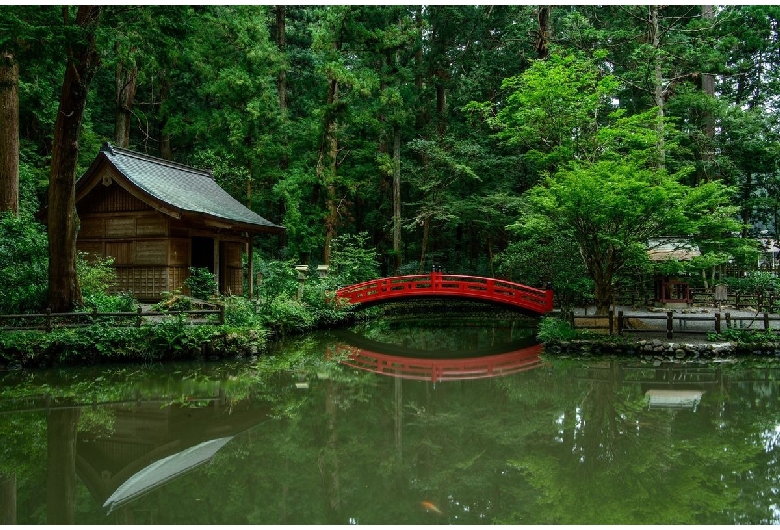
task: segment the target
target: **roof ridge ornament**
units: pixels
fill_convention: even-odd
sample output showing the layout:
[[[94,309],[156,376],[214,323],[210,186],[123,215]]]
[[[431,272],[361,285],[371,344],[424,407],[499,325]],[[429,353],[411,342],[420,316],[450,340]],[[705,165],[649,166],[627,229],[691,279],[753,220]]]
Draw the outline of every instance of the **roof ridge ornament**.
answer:
[[[103,151],[107,152],[112,155],[116,155],[115,154],[113,147],[109,142],[105,142],[101,148],[101,151]]]

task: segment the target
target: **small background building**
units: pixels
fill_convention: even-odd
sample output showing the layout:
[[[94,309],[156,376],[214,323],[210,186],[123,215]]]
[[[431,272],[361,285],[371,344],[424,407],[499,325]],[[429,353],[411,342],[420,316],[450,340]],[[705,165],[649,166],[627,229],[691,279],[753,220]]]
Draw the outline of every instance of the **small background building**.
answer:
[[[137,299],[145,301],[161,300],[163,292],[186,291],[184,284],[189,275],[189,267],[204,267],[214,274],[221,292],[227,294],[243,294],[242,252],[248,252],[251,267],[250,238],[256,234],[282,234],[285,228],[268,221],[233,198],[216,183],[209,172],[105,144],[88,170],[76,183],[76,207],[80,220],[77,247],[78,251],[102,257],[113,257],[118,280],[117,291],[132,291]],[[249,280],[250,295],[253,288],[251,274]]]
[[[685,261],[701,255],[699,248],[686,239],[678,238],[659,238],[648,241],[648,258],[654,262],[661,262],[666,260]],[[689,283],[673,276],[665,275],[658,275],[654,281],[654,296],[655,302],[667,307],[672,307],[676,305],[687,305],[692,303]]]

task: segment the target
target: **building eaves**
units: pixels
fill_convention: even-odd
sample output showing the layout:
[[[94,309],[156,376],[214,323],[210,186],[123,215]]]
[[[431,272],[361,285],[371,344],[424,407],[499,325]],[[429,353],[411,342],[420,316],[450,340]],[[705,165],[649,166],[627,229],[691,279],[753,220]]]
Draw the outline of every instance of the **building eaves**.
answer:
[[[120,173],[139,189],[150,196],[174,209],[237,223],[265,231],[283,231],[284,227],[272,223],[251,210],[235,199],[217,184],[209,172],[193,168],[188,166],[105,144],[100,151],[115,168]]]

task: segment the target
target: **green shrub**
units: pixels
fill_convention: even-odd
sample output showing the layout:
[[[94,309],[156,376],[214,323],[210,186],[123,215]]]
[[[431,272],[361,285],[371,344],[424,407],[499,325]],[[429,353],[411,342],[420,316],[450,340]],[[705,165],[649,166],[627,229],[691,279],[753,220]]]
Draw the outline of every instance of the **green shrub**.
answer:
[[[281,297],[293,299],[297,297],[298,285],[298,273],[294,267],[294,262],[290,261],[284,261],[268,260],[259,263],[258,269],[262,276],[262,280],[258,288],[259,295],[263,301],[269,301]]]
[[[315,327],[316,321],[314,314],[305,304],[299,301],[279,296],[263,306],[263,323],[270,329],[283,332],[296,331],[303,331]]]
[[[316,277],[308,279],[304,286],[303,291],[302,300],[312,313],[318,324],[319,325],[326,326],[342,322],[350,313],[348,304],[335,299],[334,292],[325,282],[321,281]]]
[[[346,234],[334,238],[331,243],[331,256],[329,278],[334,285],[344,286],[379,278],[379,269],[376,248],[370,244],[367,233],[364,232],[356,235]]]
[[[537,333],[537,338],[543,343],[548,343],[560,341],[567,341],[582,338],[584,334],[571,327],[568,322],[557,317],[543,317],[540,321]]]
[[[96,293],[106,293],[112,288],[116,286],[116,274],[113,265],[113,257],[101,258],[97,256],[90,257],[85,253],[80,252],[77,257],[77,271],[79,283],[83,298]]]
[[[2,213],[0,217],[0,313],[8,314],[37,312],[43,309],[46,303],[48,280],[48,245],[45,227],[30,216],[21,215],[17,217],[9,213]]]
[[[77,271],[84,307],[90,311],[105,312],[127,312],[135,310],[137,303],[131,292],[123,292],[111,294],[117,283],[115,270],[113,266],[113,258],[106,258],[94,257],[90,260],[85,253],[79,253],[77,260]]]
[[[83,297],[83,302],[86,309],[103,313],[124,312],[131,312],[136,310],[137,306],[137,301],[131,292],[121,292],[116,294],[100,293],[94,293]]]
[[[189,276],[183,283],[190,289],[191,295],[195,298],[206,300],[217,292],[217,282],[214,274],[210,272],[207,268],[203,268],[189,267]]]
[[[777,277],[770,273],[759,271],[753,271],[748,273],[743,277],[734,277],[724,278],[724,282],[728,287],[729,291],[744,294],[756,294],[768,291],[773,291],[777,289],[780,284]]]
[[[771,343],[780,342],[780,337],[772,331],[731,328],[722,330],[720,334],[712,333],[708,333],[708,340],[713,341],[725,341],[744,344],[762,345]]]
[[[259,269],[263,276],[258,289],[260,299],[259,306],[241,302],[245,307],[237,306],[235,310],[242,313],[234,318],[249,322],[254,327],[256,316],[260,324],[274,330],[283,332],[302,331],[343,321],[349,313],[346,305],[338,305],[334,297],[335,286],[343,280],[330,276],[323,279],[319,278],[315,267],[310,267],[302,286],[293,262],[268,260],[259,263]],[[375,268],[358,264],[362,259],[355,258],[353,271],[360,270],[362,275],[372,270],[370,277],[376,277]],[[226,307],[226,319],[231,319],[228,315],[229,308]],[[350,280],[357,281],[357,276],[353,276]]]
[[[258,314],[258,307],[256,303],[245,298],[236,296],[231,296],[224,299],[225,311],[225,324],[232,326],[236,326],[252,328],[259,328],[262,324],[263,320],[260,314]]]

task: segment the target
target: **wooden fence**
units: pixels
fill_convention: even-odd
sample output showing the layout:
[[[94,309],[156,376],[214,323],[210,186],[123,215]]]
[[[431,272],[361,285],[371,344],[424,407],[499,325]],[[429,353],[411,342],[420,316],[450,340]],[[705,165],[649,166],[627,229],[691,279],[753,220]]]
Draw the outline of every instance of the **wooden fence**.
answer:
[[[223,305],[217,309],[209,310],[155,311],[145,311],[140,307],[134,312],[78,312],[56,313],[48,309],[44,313],[36,314],[20,314],[0,315],[0,330],[29,330],[36,329],[51,332],[54,328],[77,327],[82,327],[102,322],[108,322],[114,325],[128,327],[139,327],[145,323],[151,323],[146,319],[170,316],[183,316],[193,323],[202,324],[225,324],[225,310]],[[201,319],[215,314],[218,319]]]
[[[692,305],[708,307],[727,307],[735,309],[741,309],[750,308],[758,312],[767,312],[771,313],[780,312],[780,293],[768,292],[756,294],[728,293],[725,301],[715,301],[713,289],[691,288]],[[614,304],[620,306],[652,306],[655,302],[653,292],[629,291],[615,294]],[[586,301],[578,305],[587,305]]]
[[[566,318],[573,329],[585,329],[606,331],[610,335],[617,333],[617,335],[665,332],[668,339],[674,338],[674,333],[691,334],[704,334],[715,333],[719,334],[725,329],[741,329],[759,331],[769,331],[780,334],[780,327],[772,327],[772,322],[780,322],[780,315],[771,315],[767,313],[740,317],[732,316],[729,312],[723,313],[719,312],[707,315],[676,314],[672,311],[668,311],[664,314],[627,314],[622,311],[615,312],[611,311],[606,315],[575,315],[573,311],[567,314]],[[660,325],[651,325],[657,321]]]

